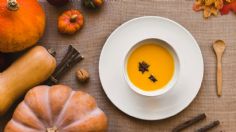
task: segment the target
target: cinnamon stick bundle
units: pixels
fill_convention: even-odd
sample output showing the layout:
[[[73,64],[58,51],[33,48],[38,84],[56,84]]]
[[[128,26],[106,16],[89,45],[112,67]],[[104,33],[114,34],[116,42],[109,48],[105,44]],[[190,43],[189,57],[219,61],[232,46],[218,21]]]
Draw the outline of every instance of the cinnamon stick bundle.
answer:
[[[82,60],[83,58],[83,57],[80,53],[80,52],[75,49],[72,45],[69,45],[67,52],[62,60],[56,68],[54,72],[51,76],[46,82],[45,84],[50,86],[51,85],[57,84],[59,81],[59,80],[62,76],[64,74],[76,64]]]

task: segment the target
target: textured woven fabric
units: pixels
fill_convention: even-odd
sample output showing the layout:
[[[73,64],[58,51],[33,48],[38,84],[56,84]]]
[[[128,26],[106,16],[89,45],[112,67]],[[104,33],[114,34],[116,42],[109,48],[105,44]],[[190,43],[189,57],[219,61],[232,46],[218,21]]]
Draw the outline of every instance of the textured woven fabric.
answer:
[[[96,98],[97,101],[100,108],[103,109],[108,116],[109,120],[109,131],[116,132],[151,132],[155,131],[160,132],[170,131],[176,125],[200,113],[206,113],[207,119],[187,129],[186,131],[192,131],[214,120],[219,120],[222,124],[212,131],[235,132],[236,130],[236,58],[236,15],[232,14],[224,16],[212,17],[207,20],[203,19],[202,12],[195,13],[192,9],[193,0],[107,0],[105,5],[101,10],[93,12],[82,8],[80,2],[76,0],[62,8],[57,8],[50,5],[45,1],[41,0],[40,2],[43,6],[47,15],[47,27],[44,36],[39,43],[47,47],[55,48],[57,52],[57,61],[61,60],[69,44],[71,44],[75,47],[85,56],[85,60],[82,61],[62,78],[61,83],[68,85],[74,88],[87,92]],[[133,18],[147,15],[160,16],[169,18],[179,23],[189,30],[196,39],[199,44],[203,55],[205,68],[204,77],[201,89],[196,98],[191,104],[190,106],[176,116],[160,121],[145,121],[132,118],[118,110],[109,100],[105,94],[100,83],[98,72],[98,68],[99,56],[106,39],[114,29],[124,22]],[[82,30],[73,36],[67,36],[59,34],[57,30],[57,17],[63,10],[73,8],[81,9],[85,17],[85,25]],[[212,48],[212,44],[216,39],[221,39],[225,41],[227,45],[223,60],[223,96],[219,98],[216,94],[216,62],[215,55]],[[75,71],[77,67],[87,68],[91,75],[91,79],[88,84],[81,86],[77,81],[75,75]],[[0,132],[4,127],[6,122],[10,119],[12,112],[10,112],[5,117],[0,118]]]

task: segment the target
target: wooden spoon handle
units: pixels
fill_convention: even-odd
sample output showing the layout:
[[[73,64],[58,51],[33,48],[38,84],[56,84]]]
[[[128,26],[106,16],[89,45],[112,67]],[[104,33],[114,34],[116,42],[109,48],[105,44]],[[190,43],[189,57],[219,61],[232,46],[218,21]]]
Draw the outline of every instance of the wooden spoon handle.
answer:
[[[220,96],[222,95],[222,64],[221,57],[218,57],[217,62],[217,95]]]

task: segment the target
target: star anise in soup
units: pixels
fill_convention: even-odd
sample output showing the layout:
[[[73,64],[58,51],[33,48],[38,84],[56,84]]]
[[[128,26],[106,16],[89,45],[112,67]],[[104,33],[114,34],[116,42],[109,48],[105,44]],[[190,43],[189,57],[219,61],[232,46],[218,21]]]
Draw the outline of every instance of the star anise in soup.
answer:
[[[147,69],[151,66],[144,61],[141,62],[139,62],[139,67],[138,67],[140,72],[143,74],[145,72],[150,70]]]

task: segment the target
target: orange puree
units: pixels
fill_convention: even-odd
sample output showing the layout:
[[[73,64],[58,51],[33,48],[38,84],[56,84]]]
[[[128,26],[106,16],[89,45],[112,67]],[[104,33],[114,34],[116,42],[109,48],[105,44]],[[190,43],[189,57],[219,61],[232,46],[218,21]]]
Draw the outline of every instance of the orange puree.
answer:
[[[171,80],[174,73],[174,59],[170,52],[165,48],[159,45],[152,43],[146,43],[136,48],[130,55],[127,62],[127,68],[128,76],[131,82],[136,86],[142,90],[147,91],[151,91],[163,88],[167,83]],[[150,65],[148,69],[150,71],[147,71],[142,74],[143,73],[139,71],[139,62],[143,62],[142,61],[146,62],[149,66]],[[148,78],[151,74],[158,80],[155,82],[152,81]]]

